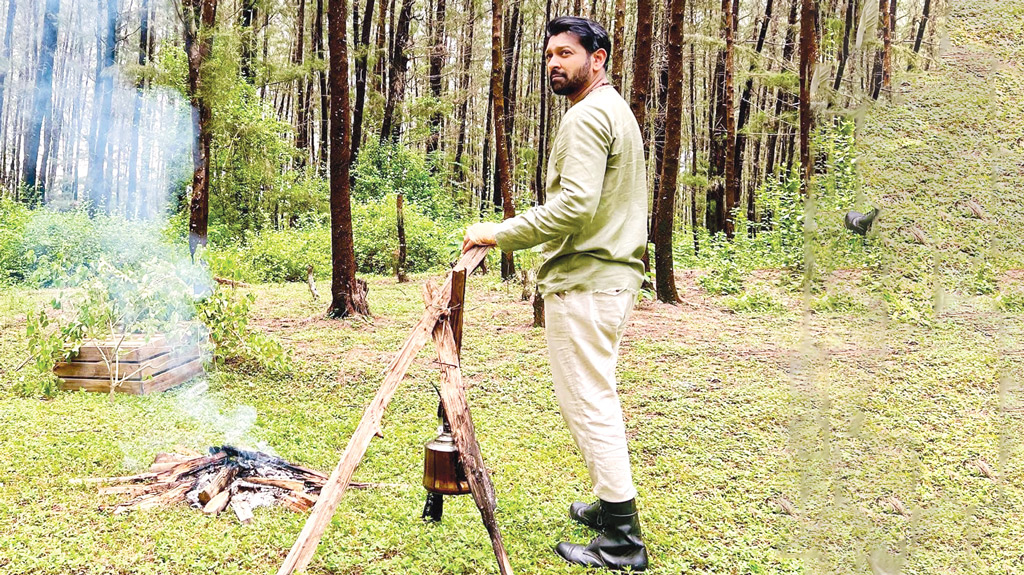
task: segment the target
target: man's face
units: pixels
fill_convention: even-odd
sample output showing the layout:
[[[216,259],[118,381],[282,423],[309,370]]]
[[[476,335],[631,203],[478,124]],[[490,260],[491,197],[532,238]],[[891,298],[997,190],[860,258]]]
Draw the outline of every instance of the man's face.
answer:
[[[555,94],[566,96],[577,93],[590,84],[593,77],[591,56],[580,43],[578,37],[568,32],[564,32],[549,38],[545,53],[546,64],[552,89]]]

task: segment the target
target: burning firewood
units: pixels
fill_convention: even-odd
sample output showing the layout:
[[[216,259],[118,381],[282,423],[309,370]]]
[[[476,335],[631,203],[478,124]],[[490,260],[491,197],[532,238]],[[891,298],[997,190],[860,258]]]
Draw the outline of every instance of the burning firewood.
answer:
[[[323,473],[287,461],[273,455],[226,446],[210,448],[209,455],[158,453],[148,472],[132,476],[86,479],[76,483],[92,483],[113,484],[100,487],[99,492],[104,495],[126,495],[131,498],[108,508],[115,514],[165,506],[184,501],[208,515],[218,514],[230,507],[243,524],[253,520],[253,508],[277,504],[296,512],[305,512],[314,505],[327,478]]]

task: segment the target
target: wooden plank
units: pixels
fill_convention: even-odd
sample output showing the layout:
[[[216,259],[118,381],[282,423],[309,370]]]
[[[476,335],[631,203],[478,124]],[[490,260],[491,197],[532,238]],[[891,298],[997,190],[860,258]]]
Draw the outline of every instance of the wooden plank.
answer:
[[[126,380],[116,386],[115,392],[138,395],[166,390],[190,379],[203,371],[202,359],[195,359],[164,372],[148,380],[142,381]],[[68,377],[62,379],[60,389],[67,391],[81,390],[106,393],[110,391],[110,380],[105,378],[76,378]]]
[[[169,351],[140,362],[119,361],[109,365],[102,361],[81,361],[77,359],[70,362],[61,362],[56,364],[53,370],[55,374],[61,377],[67,377],[83,379],[87,378],[108,379],[112,370],[117,374],[117,379],[138,380],[147,379],[200,357],[200,350],[194,346],[179,350]]]
[[[73,359],[84,361],[103,361],[105,353],[108,359],[113,360],[115,349],[121,361],[134,362],[139,362],[160,354],[174,351],[163,335],[154,335],[148,338],[142,335],[130,334],[118,345],[118,339],[90,342],[83,344]]]
[[[305,486],[305,481],[293,480],[278,478],[274,478],[253,476],[246,479],[249,483],[276,487],[290,491],[297,491],[301,492]]]
[[[451,327],[447,322],[439,322],[433,333],[441,369],[441,399],[452,429],[452,435],[460,455],[473,496],[492,543],[492,547],[501,575],[511,575],[513,571],[495,518],[496,500],[494,490],[475,436],[475,430],[464,393],[458,354]]]
[[[313,557],[320,540],[350,482],[354,472],[374,436],[379,430],[383,412],[392,398],[417,352],[423,347],[442,314],[446,309],[450,295],[452,274],[450,272],[447,280],[412,331],[386,371],[385,379],[372,402],[368,405],[339,462],[321,491],[319,498],[297,539],[279,570],[277,575],[288,575],[305,569]],[[482,262],[490,246],[476,246],[465,253],[456,265],[455,270],[465,270],[470,274]]]

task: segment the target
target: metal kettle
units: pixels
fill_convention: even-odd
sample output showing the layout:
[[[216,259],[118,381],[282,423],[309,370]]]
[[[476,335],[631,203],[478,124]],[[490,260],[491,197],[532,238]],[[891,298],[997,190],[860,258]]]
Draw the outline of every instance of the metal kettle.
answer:
[[[469,483],[451,432],[451,428],[442,406],[438,405],[438,413],[441,423],[438,429],[438,436],[424,445],[424,465],[423,486],[429,492],[422,518],[440,522],[443,510],[443,495],[458,495],[471,493]]]

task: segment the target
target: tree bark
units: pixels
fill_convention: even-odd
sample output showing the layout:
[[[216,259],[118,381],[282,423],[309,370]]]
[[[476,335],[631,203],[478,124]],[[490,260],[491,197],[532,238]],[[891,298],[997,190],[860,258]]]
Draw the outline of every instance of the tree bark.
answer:
[[[356,100],[354,108],[352,140],[352,157],[354,161],[358,161],[358,154],[362,141],[363,110],[366,98],[366,88],[368,69],[370,30],[374,8],[375,0],[367,0],[362,22],[361,35],[354,60],[355,64],[355,70]],[[381,12],[385,12],[382,0]]]
[[[329,109],[327,79],[327,73],[325,69],[317,73],[318,79],[321,117],[320,118],[320,132],[319,149],[317,155],[318,173],[325,174],[328,163],[329,145]],[[323,61],[324,57],[324,49],[323,34],[324,24],[323,20],[324,0],[316,0],[316,14],[314,19],[312,35],[312,45],[315,59]],[[353,147],[352,158],[357,158],[357,141],[353,133]],[[373,0],[368,0],[368,4],[372,13]],[[362,104],[358,103],[356,110],[361,113]],[[364,70],[364,83],[365,81],[365,68]]]
[[[673,304],[679,301],[675,283],[672,243],[676,188],[679,165],[682,123],[683,77],[683,22],[685,15],[685,0],[670,0],[670,23],[667,48],[667,62],[669,75],[666,110],[664,158],[657,196],[655,219],[655,266],[657,295],[660,301]]]
[[[832,90],[839,91],[850,52],[850,41],[853,28],[856,0],[847,0],[843,41],[840,51],[838,66]]]
[[[723,26],[726,44],[724,59],[725,119],[726,132],[725,137],[725,180],[724,231],[727,237],[733,239],[735,231],[734,216],[740,200],[740,183],[738,177],[736,143],[737,138],[736,133],[734,94],[734,42],[736,19],[738,12],[739,0],[725,0],[728,4],[723,15]]]
[[[920,51],[928,22],[930,18],[931,0],[924,0],[922,16],[915,40],[913,52],[917,55]]]
[[[25,148],[24,167],[22,172],[24,184],[28,190],[23,200],[31,206],[39,205],[44,196],[44,190],[37,188],[37,171],[41,132],[44,123],[51,121],[52,105],[53,62],[57,36],[57,21],[60,10],[60,0],[46,0],[44,15],[43,35],[40,45],[36,80],[33,96],[32,114],[24,144]]]
[[[817,55],[817,38],[815,25],[817,18],[817,9],[816,0],[802,0],[800,38],[800,138],[801,192],[806,195],[810,193],[810,184],[814,169],[810,148],[811,133],[813,128],[813,119],[811,113],[811,83]]]
[[[295,133],[295,145],[299,153],[299,168],[305,166],[308,156],[309,140],[308,136],[309,132],[307,92],[307,75],[303,73],[296,78]],[[292,64],[298,69],[302,68],[304,64],[305,14],[305,0],[298,0],[296,19],[296,34],[292,60]]]
[[[139,204],[138,169],[138,153],[141,146],[139,127],[141,119],[141,114],[143,91],[145,84],[144,76],[140,73],[136,83],[132,124],[131,145],[128,168],[128,185],[126,209],[125,215],[129,218],[135,218]],[[139,10],[140,18],[140,31],[138,65],[142,67],[148,65],[149,27],[149,0],[142,0]]]
[[[630,95],[630,106],[642,133],[644,142],[645,154],[650,151],[650,143],[649,132],[647,128],[647,111],[651,79],[653,36],[653,24],[654,18],[652,0],[637,0],[637,29],[635,43],[635,52],[633,62],[633,72],[632,89]]]
[[[440,148],[440,135],[443,118],[440,108],[442,93],[441,73],[446,56],[445,39],[446,0],[435,0],[436,4],[434,16],[434,24],[431,29],[428,79],[431,95],[434,99],[435,110],[429,118],[430,133],[427,143],[426,152],[429,157]],[[431,162],[431,170],[436,171],[437,162]]]
[[[242,78],[252,86],[255,82],[256,73],[253,64],[257,47],[257,41],[254,24],[258,16],[258,10],[256,4],[257,0],[242,0],[242,7],[240,15],[241,38],[240,47],[240,65]]]
[[[624,47],[625,43],[625,28],[626,0],[615,0],[615,13],[613,37],[612,42],[611,69],[612,83],[622,94],[624,92],[623,63],[625,51]],[[638,12],[641,9],[638,3]]]
[[[209,124],[212,117],[212,110],[201,70],[211,56],[216,18],[217,0],[182,0],[184,17],[184,41],[188,62],[188,79],[192,105],[193,135],[193,168],[192,195],[190,203],[189,236],[190,253],[194,256],[198,246],[206,246],[209,219],[210,157],[212,138]]]
[[[330,199],[332,255],[332,301],[327,311],[327,316],[339,318],[355,314],[366,315],[370,313],[366,297],[366,283],[357,280],[352,225],[350,191],[351,140],[349,100],[346,27],[347,15],[347,0],[328,0],[330,88],[330,133],[332,144],[330,148]]]
[[[752,63],[744,87],[740,100],[740,107],[736,123],[735,156],[734,169],[738,188],[742,181],[743,167],[744,163],[743,159],[747,138],[743,131],[749,119],[753,84],[753,75],[756,65]],[[766,0],[764,18],[755,45],[755,54],[759,57],[762,52],[767,34],[772,18],[773,0]],[[750,186],[750,197],[748,197],[748,222],[752,222],[753,204],[754,187]]]
[[[9,0],[9,4],[8,9],[3,44],[3,51],[0,55],[4,61],[10,61],[12,39],[13,35],[13,30],[17,7],[17,0]],[[8,70],[8,66],[4,66],[0,68],[0,123],[2,123],[2,130],[0,130],[0,146],[6,153],[7,131],[8,124],[4,118],[4,109],[6,94],[6,79]],[[0,171],[6,171],[6,167],[2,159],[0,159]]]
[[[458,133],[454,163],[456,171],[456,179],[460,182],[465,182],[468,171],[462,164],[463,155],[465,148],[470,96],[469,92],[470,82],[470,68],[472,61],[472,56],[475,15],[473,11],[473,0],[466,0],[464,12],[467,16],[467,22],[465,26],[468,30],[465,34],[461,49],[462,72],[460,79],[460,95],[461,101],[458,111],[459,132]]]
[[[503,37],[503,4],[502,0],[492,0],[492,55],[491,90],[493,101],[493,116],[496,174],[497,180],[501,193],[503,208],[503,220],[516,216],[511,195],[511,178],[508,147],[505,131],[506,123],[505,119]],[[511,252],[502,252],[502,278],[506,281],[515,277],[514,260]]]
[[[398,143],[401,133],[401,114],[400,109],[404,94],[405,74],[408,62],[408,55],[406,51],[406,45],[409,40],[409,33],[413,0],[403,0],[394,37],[394,46],[388,72],[389,84],[380,141],[385,142],[389,140]]]

